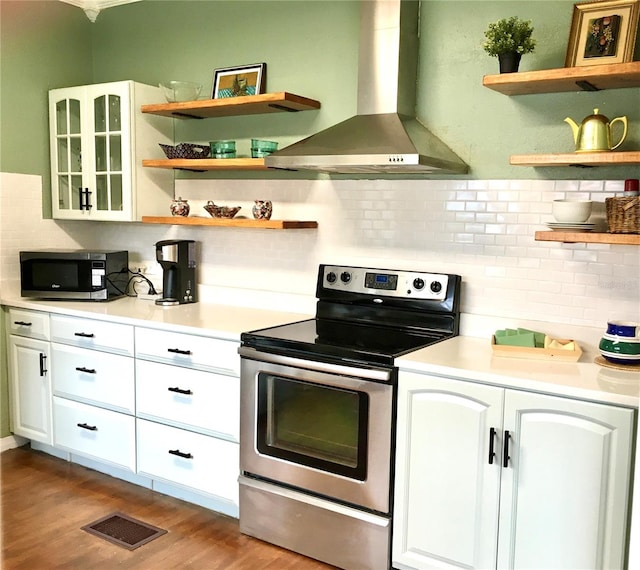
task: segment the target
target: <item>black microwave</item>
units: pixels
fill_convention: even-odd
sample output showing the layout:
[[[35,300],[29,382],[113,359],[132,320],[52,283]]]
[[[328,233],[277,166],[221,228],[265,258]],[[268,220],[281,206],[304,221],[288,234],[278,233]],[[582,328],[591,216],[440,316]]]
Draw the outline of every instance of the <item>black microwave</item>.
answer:
[[[52,250],[24,251],[20,252],[21,293],[23,297],[58,300],[75,300],[108,301],[125,295],[129,278],[128,271],[128,251],[87,250]]]

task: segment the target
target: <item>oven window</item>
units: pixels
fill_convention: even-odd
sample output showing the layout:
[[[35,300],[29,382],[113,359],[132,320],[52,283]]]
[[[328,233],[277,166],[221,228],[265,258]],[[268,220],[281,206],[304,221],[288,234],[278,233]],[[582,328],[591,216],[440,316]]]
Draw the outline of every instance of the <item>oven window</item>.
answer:
[[[260,453],[361,480],[366,480],[368,414],[369,401],[366,393],[295,380],[260,372],[258,380],[258,421],[257,446]]]

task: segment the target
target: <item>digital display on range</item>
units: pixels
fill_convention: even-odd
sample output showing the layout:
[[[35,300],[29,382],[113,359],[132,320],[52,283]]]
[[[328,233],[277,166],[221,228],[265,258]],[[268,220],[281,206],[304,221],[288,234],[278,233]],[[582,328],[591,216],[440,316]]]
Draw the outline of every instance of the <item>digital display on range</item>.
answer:
[[[370,273],[366,273],[364,286],[371,289],[388,290],[397,290],[397,284],[398,276],[394,274]]]

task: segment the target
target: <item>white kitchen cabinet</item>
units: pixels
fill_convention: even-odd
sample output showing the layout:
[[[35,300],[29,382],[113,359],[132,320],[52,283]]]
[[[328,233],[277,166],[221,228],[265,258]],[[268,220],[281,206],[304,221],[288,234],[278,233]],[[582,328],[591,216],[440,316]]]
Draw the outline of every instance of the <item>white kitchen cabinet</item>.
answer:
[[[173,196],[173,174],[142,168],[141,157],[160,153],[159,143],[172,144],[172,123],[152,115],[142,115],[140,105],[159,100],[162,96],[160,88],[129,81],[116,82],[56,89],[49,92],[50,145],[53,217],[57,219],[73,219],[111,221],[140,221],[143,215],[166,215]]]
[[[541,569],[592,568],[621,569],[625,567],[630,470],[633,442],[634,411],[630,409],[401,371],[399,385],[393,553],[393,566],[398,569],[491,568]]]
[[[47,313],[15,309],[10,309],[7,325],[8,333],[9,384],[11,400],[12,433],[43,443],[52,444],[52,437],[51,375],[49,370],[50,366],[49,320]]]
[[[48,444],[52,443],[51,417],[51,381],[48,369],[50,358],[50,346],[49,342],[11,335],[9,339],[10,378],[12,391],[13,433],[37,441]]]
[[[237,513],[239,503],[238,494],[239,456],[239,411],[240,407],[238,343],[214,338],[136,327],[135,333],[136,373],[137,452],[139,473],[221,500],[226,512]]]
[[[52,314],[50,319],[53,377],[53,442],[56,447],[119,467],[135,473],[135,391],[134,326],[86,318]]]

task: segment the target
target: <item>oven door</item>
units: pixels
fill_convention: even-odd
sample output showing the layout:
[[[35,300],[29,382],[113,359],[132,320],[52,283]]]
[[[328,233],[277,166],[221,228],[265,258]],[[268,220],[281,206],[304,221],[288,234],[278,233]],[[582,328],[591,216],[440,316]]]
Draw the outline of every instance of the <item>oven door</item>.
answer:
[[[392,462],[392,421],[394,404],[393,369],[365,369],[323,363],[259,352],[251,348],[241,347],[241,388],[240,467],[244,473],[308,491],[312,493],[383,513],[390,512],[390,474]]]

